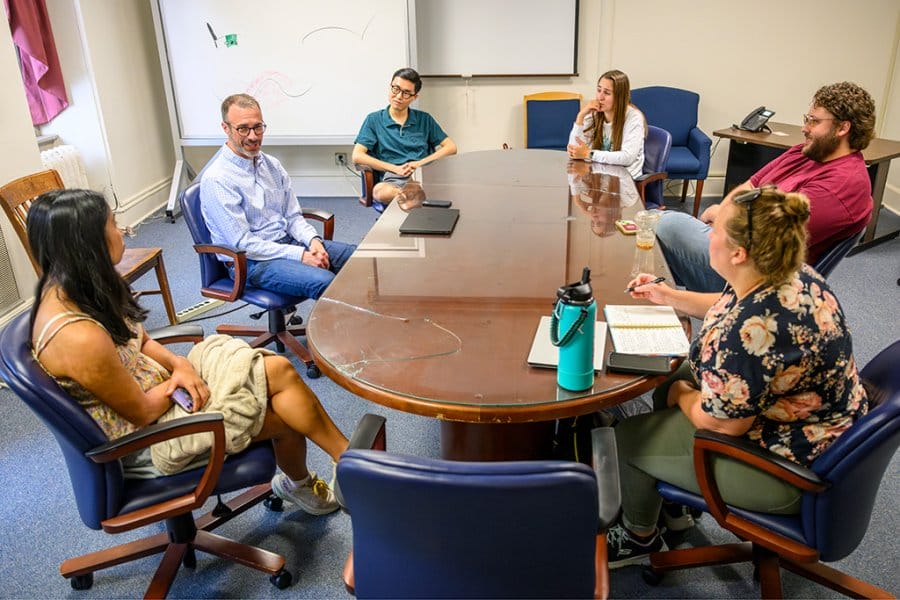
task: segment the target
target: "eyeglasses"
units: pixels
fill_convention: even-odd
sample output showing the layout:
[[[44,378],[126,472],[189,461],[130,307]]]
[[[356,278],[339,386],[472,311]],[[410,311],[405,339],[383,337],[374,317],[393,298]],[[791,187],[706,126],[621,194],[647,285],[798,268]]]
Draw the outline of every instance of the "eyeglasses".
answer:
[[[265,131],[267,127],[265,123],[260,123],[254,126],[243,125],[235,127],[229,123],[229,127],[230,127],[243,137],[245,137],[249,135],[251,131],[252,131],[258,135],[262,135]]]
[[[735,197],[733,201],[736,205],[747,204],[747,223],[748,239],[747,248],[748,254],[752,243],[752,203],[764,193],[772,191],[776,189],[774,185],[767,185],[743,193]]]
[[[417,92],[413,92],[406,90],[404,90],[398,86],[394,85],[390,85],[390,91],[392,96],[400,95],[404,99],[408,99],[415,96]]]
[[[834,117],[824,118],[820,118],[807,114],[803,114],[802,119],[803,125],[810,125],[814,128],[819,123],[823,121],[833,121],[837,119]]]

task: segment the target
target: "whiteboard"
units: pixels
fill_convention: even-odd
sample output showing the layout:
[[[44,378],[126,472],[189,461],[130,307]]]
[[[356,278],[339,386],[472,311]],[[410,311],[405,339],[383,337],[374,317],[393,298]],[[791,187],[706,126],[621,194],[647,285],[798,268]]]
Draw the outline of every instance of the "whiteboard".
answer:
[[[577,75],[577,59],[578,0],[418,0],[415,5],[416,45],[418,70],[423,76],[554,75]]]
[[[352,142],[366,114],[387,105],[390,77],[396,69],[410,65],[409,23],[407,0],[172,0],[155,0],[164,70],[168,68],[173,108],[177,119],[177,133],[182,144],[218,144],[225,138],[221,125],[220,104],[228,95],[240,92],[251,94],[259,101],[267,127],[266,143],[340,144]]]

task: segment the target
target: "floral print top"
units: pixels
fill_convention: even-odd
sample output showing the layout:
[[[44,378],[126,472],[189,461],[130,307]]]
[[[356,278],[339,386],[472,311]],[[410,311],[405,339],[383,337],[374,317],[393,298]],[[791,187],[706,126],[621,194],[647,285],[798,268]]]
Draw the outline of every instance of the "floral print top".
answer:
[[[715,418],[756,418],[746,436],[773,452],[806,467],[859,417],[867,413],[868,404],[852,353],[852,342],[841,308],[824,279],[807,265],[803,265],[792,281],[779,287],[761,287],[739,301],[730,285],[706,314],[698,337],[692,344],[689,357],[691,369],[700,385],[702,409]]]
[[[40,355],[49,343],[61,329],[72,323],[80,321],[90,321],[105,329],[103,325],[86,314],[72,311],[64,311],[49,319],[37,337],[33,353],[38,363],[59,384],[61,388],[78,401],[109,439],[113,440],[135,431],[137,427],[95,396],[75,380],[65,377],[58,378],[49,373],[40,362]],[[168,379],[170,375],[166,369],[150,357],[141,352],[143,341],[143,326],[139,323],[128,323],[136,333],[136,337],[129,340],[125,345],[117,346],[118,356],[124,366],[131,374],[144,392]]]

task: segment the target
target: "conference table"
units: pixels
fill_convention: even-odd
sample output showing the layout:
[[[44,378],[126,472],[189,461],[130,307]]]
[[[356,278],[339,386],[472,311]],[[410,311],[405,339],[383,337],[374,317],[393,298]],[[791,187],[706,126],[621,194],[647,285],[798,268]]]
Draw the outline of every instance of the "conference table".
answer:
[[[801,126],[781,123],[768,122],[771,131],[753,132],[744,131],[734,127],[714,131],[712,135],[730,140],[724,190],[726,194],[734,187],[747,180],[760,168],[790,148],[805,141]],[[862,153],[868,170],[872,187],[873,212],[860,244],[850,251],[851,255],[898,236],[900,230],[893,231],[875,238],[875,234],[891,161],[900,155],[900,142],[892,140],[874,138]]]
[[[472,152],[442,159],[426,168],[423,182],[429,198],[450,200],[461,213],[452,235],[408,236],[398,232],[410,206],[389,205],[310,313],[307,330],[308,346],[322,372],[350,392],[387,407],[440,420],[442,456],[462,460],[501,460],[549,457],[555,420],[614,406],[654,388],[665,378],[598,371],[592,388],[580,393],[557,387],[555,370],[532,367],[525,362],[541,316],[550,315],[558,287],[580,279],[584,266],[590,266],[599,319],[605,304],[637,304],[624,290],[633,272],[644,271],[671,278],[658,244],[651,250],[637,250],[634,237],[617,232],[614,220],[632,217],[643,206],[626,169],[571,161],[563,152],[544,150],[501,150]],[[606,339],[605,355],[612,349],[612,340]],[[689,334],[690,320],[682,319]]]

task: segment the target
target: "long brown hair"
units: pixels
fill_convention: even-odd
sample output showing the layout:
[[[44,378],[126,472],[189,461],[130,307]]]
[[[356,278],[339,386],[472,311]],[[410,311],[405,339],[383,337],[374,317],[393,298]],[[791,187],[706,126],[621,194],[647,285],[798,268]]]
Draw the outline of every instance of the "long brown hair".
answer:
[[[613,69],[604,73],[598,78],[598,86],[603,78],[612,81],[614,104],[614,115],[612,123],[612,131],[611,150],[621,150],[623,139],[623,132],[626,112],[630,104],[630,83],[628,77],[623,71]],[[591,149],[602,149],[602,126],[606,119],[604,112],[599,112],[594,115],[594,121],[592,126],[591,141]]]

